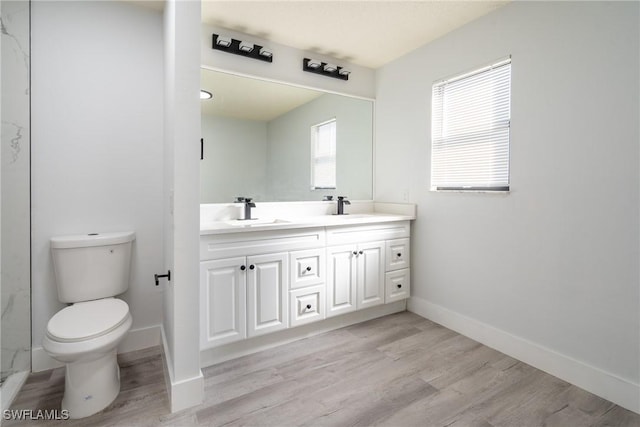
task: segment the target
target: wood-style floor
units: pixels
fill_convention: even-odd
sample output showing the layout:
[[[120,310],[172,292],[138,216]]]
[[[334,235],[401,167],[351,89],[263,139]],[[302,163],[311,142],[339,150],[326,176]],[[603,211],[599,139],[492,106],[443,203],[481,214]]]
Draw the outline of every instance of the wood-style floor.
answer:
[[[4,420],[3,425],[66,426],[335,426],[459,426],[496,427],[556,426],[567,427],[598,426],[640,426],[640,416],[434,323],[408,312],[404,312],[369,321],[205,368],[205,402],[197,407],[173,414],[169,413],[163,375],[162,359],[158,348],[120,355],[121,393],[113,404],[99,414],[81,420],[16,422]],[[31,375],[11,409],[59,409],[64,385],[64,370],[58,369]]]

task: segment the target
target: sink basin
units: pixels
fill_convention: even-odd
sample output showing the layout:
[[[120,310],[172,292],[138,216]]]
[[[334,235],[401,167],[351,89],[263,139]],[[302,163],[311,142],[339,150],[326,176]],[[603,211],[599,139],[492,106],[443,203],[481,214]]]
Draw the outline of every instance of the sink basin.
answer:
[[[257,218],[259,219],[243,220],[235,220],[225,221],[225,223],[232,226],[243,227],[248,227],[263,226],[272,225],[285,224],[290,223],[290,221],[274,218]]]

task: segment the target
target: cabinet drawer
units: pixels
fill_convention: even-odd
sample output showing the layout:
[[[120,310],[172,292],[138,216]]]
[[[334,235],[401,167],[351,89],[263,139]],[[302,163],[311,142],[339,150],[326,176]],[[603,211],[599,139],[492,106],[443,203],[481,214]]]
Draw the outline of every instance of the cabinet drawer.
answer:
[[[386,242],[386,271],[391,271],[408,268],[410,265],[410,239],[406,238],[407,239],[401,239],[391,240]]]
[[[325,319],[325,304],[324,285],[316,286],[298,289],[290,291],[290,326],[293,327]]]
[[[408,298],[410,295],[410,269],[404,269],[385,273],[385,303],[389,303]]]
[[[326,266],[325,261],[325,250],[324,248],[301,251],[297,251],[289,253],[290,277],[290,289],[295,289],[315,285],[323,284],[325,281]]]

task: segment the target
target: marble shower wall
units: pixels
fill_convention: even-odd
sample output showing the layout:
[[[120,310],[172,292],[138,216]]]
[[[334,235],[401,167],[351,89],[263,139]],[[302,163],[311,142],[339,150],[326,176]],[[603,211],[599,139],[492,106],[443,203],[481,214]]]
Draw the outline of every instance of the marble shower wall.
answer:
[[[30,83],[29,79],[30,59],[30,1],[4,1],[0,2],[1,37],[0,41],[1,63],[0,71],[1,91],[1,104],[0,109],[1,123],[0,176],[1,195],[0,207],[0,252],[1,264],[0,287],[1,321],[0,339],[1,345],[1,380],[16,372],[30,370],[31,362],[30,352],[31,330],[30,295]]]

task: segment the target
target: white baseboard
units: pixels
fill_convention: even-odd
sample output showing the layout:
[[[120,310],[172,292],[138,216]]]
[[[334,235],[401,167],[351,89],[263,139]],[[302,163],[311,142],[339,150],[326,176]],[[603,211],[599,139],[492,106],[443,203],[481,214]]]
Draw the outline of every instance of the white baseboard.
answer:
[[[401,300],[393,303],[381,305],[363,310],[356,311],[327,319],[318,322],[296,327],[265,335],[236,342],[213,348],[202,350],[200,354],[201,367],[205,367],[264,350],[323,333],[333,330],[379,317],[406,310],[406,300]]]
[[[140,350],[150,347],[156,346],[160,344],[160,325],[130,330],[118,347],[118,353],[123,353]],[[64,366],[65,365],[51,358],[41,346],[32,348],[32,372],[39,372]]]
[[[168,346],[163,326],[161,327],[162,349],[164,364],[164,377],[170,404],[170,410],[172,413],[198,405],[202,403],[204,398],[204,379],[201,369],[197,376],[183,380],[175,381],[172,367],[173,363],[170,354],[167,350]]]
[[[420,298],[413,296],[408,303],[408,310],[517,359],[632,411],[640,414],[640,384],[634,383],[598,368],[587,364],[533,342],[527,340]]]

